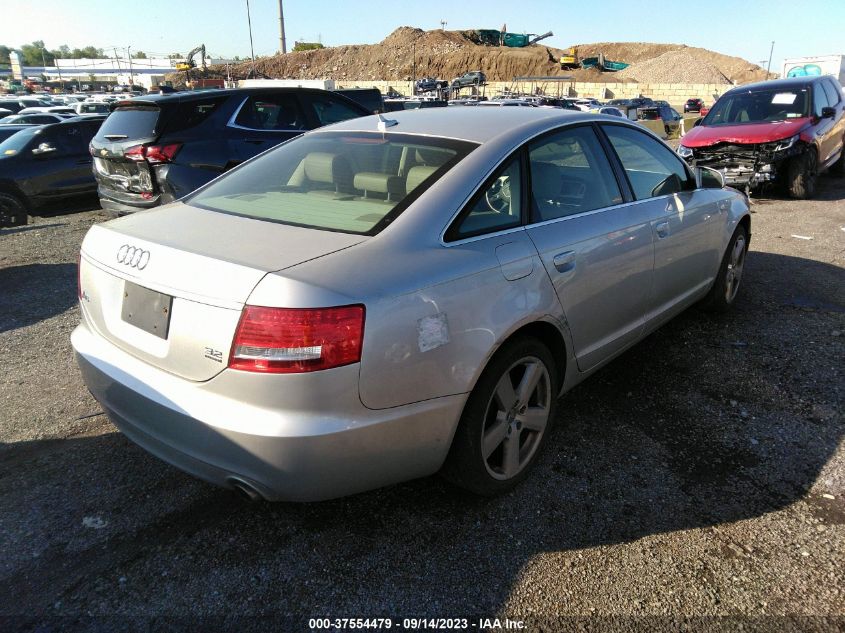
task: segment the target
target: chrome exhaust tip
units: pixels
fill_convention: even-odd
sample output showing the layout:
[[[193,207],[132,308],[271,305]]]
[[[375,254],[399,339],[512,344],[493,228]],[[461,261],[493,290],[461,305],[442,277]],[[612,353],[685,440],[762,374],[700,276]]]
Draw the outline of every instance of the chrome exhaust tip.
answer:
[[[231,476],[227,478],[228,485],[243,498],[251,502],[263,501],[263,497],[253,485],[237,477]]]

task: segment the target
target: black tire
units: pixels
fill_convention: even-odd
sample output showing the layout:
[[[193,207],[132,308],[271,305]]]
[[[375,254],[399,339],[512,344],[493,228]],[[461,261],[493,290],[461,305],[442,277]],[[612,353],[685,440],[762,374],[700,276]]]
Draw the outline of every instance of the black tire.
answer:
[[[529,474],[547,440],[555,419],[559,381],[558,370],[554,359],[548,348],[538,340],[526,337],[513,340],[500,349],[485,369],[468,399],[441,474],[455,485],[480,495],[491,496],[504,493],[514,488]],[[509,406],[509,412],[505,414],[499,395],[506,390],[499,386],[505,384],[506,377],[515,399]],[[527,402],[520,401],[520,387],[526,382]],[[533,383],[529,375],[536,376],[536,387],[527,386]],[[546,419],[538,432],[539,422],[544,415]],[[515,456],[516,463],[507,458]],[[488,441],[482,441],[486,433]]]
[[[718,312],[726,312],[732,307],[740,287],[745,260],[748,249],[748,233],[744,225],[739,225],[732,236],[722,260],[716,279],[708,295],[703,302],[703,306],[710,310]],[[740,248],[736,247],[740,241]]]
[[[788,166],[787,173],[787,185],[788,191],[791,197],[797,199],[807,199],[812,198],[815,193],[817,177],[818,177],[818,159],[814,149],[807,149],[804,153],[791,159]]]
[[[15,195],[4,193],[0,193],[0,227],[26,225],[28,222],[28,215],[24,205]]]

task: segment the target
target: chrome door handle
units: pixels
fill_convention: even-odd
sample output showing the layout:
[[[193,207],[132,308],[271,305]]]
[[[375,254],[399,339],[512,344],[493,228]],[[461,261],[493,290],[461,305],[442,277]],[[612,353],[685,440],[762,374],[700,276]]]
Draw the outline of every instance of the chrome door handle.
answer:
[[[659,238],[664,238],[668,236],[669,232],[669,222],[661,222],[657,224],[656,223],[655,228],[656,232]]]
[[[574,270],[575,266],[575,251],[568,251],[555,255],[553,258],[553,264],[557,271],[562,273]]]

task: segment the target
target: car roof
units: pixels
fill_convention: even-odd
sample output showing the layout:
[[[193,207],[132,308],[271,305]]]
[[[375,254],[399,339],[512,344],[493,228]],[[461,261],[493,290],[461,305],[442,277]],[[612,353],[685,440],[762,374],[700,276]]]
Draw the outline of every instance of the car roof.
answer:
[[[383,118],[397,123],[386,128],[389,133],[422,135],[463,140],[479,143],[484,143],[518,127],[535,128],[540,131],[548,127],[581,120],[605,120],[604,116],[555,108],[517,108],[490,107],[486,108],[434,108],[388,112]],[[318,134],[325,131],[357,131],[378,132],[379,116],[366,116],[349,120],[313,131],[308,134]]]
[[[804,76],[757,82],[738,86],[725,93],[726,94],[759,90],[795,89],[804,87],[822,80],[825,76],[819,75],[817,76]]]
[[[224,89],[212,89],[193,91],[184,91],[161,94],[154,93],[128,99],[119,99],[116,103],[115,107],[127,105],[135,105],[146,102],[152,102],[156,104],[181,102],[204,99],[217,96],[224,97],[235,95],[249,95],[260,91],[283,92],[294,92],[323,93],[330,92],[335,95],[337,92],[312,88],[281,86],[262,86],[260,87]]]

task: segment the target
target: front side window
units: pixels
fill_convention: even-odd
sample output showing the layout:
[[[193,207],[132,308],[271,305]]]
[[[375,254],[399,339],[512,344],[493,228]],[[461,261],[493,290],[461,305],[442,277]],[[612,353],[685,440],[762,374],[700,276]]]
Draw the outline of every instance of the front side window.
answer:
[[[602,128],[606,134],[621,162],[636,199],[645,199],[675,193],[684,190],[694,188],[694,183],[681,160],[668,148],[643,132],[622,125],[603,125]]]
[[[829,104],[833,106],[837,105],[841,101],[842,95],[841,88],[838,88],[836,83],[832,80],[825,80],[820,83],[823,88],[827,96]]]
[[[478,145],[449,139],[398,134],[327,132],[302,136],[281,145],[225,175],[186,199],[188,203],[206,210],[317,229],[372,235],[383,229],[417,197]]]
[[[292,94],[277,94],[275,95],[254,95],[246,99],[235,120],[235,124],[246,128],[258,130],[305,130],[307,126],[296,97]]]
[[[817,117],[821,117],[823,108],[830,106],[828,98],[820,82],[814,86],[813,93],[814,115]]]
[[[599,142],[591,127],[582,126],[562,130],[529,145],[529,161],[531,177],[531,190],[532,222],[540,222],[622,203],[623,199],[609,163]]]

